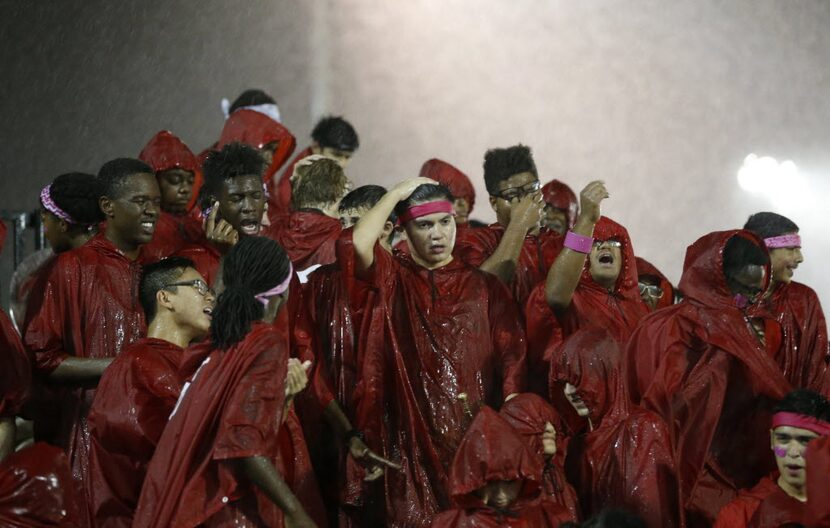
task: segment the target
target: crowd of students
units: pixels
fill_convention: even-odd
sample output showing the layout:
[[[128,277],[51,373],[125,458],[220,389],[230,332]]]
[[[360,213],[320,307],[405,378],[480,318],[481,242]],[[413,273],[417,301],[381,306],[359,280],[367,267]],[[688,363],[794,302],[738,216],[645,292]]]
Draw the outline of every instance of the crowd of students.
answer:
[[[487,226],[472,219],[477,198],[469,177],[445,160],[428,159],[419,174],[387,189],[374,184],[353,188],[344,170],[359,146],[356,130],[342,117],[325,117],[313,129],[310,146],[295,155],[296,137],[281,124],[276,102],[261,90],[247,90],[232,104],[218,141],[198,156],[168,130],[157,133],[136,157],[106,161],[96,175],[72,172],[57,177],[39,194],[43,227],[51,249],[17,271],[12,303],[14,320],[0,314],[0,515],[1,526],[156,527],[228,526],[465,527],[649,526],[654,527],[830,526],[830,356],[825,319],[815,291],[791,279],[803,259],[797,224],[773,212],[757,212],[742,227],[704,234],[689,245],[677,286],[636,253],[625,227],[601,214],[601,204],[612,199],[603,181],[590,182],[577,196],[563,181],[542,182],[528,146],[495,147],[484,154],[483,178],[497,222]],[[32,421],[34,442],[22,442],[21,418]]]

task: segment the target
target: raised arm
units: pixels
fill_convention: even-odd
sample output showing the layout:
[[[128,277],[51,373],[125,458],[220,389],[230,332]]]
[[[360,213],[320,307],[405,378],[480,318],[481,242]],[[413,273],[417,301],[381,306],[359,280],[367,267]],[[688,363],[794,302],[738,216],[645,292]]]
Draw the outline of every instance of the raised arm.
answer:
[[[541,192],[535,192],[518,199],[511,211],[510,221],[498,246],[491,256],[480,265],[479,269],[497,276],[505,284],[509,284],[513,280],[519,257],[526,236],[529,231],[538,226],[542,215],[543,205]]]
[[[560,312],[565,310],[569,306],[578,283],[587,258],[591,249],[590,244],[578,250],[572,249],[569,245],[577,246],[568,242],[574,233],[577,240],[579,237],[592,238],[594,228],[601,215],[600,204],[603,199],[610,197],[603,181],[593,181],[584,188],[580,195],[580,213],[573,228],[566,238],[566,244],[551,267],[546,278],[545,291],[548,305],[556,311]]]
[[[387,192],[375,206],[362,216],[355,226],[352,236],[356,262],[356,270],[364,271],[370,268],[374,261],[374,248],[389,216],[398,202],[407,199],[418,186],[425,184],[438,184],[433,179],[419,177],[402,181]]]

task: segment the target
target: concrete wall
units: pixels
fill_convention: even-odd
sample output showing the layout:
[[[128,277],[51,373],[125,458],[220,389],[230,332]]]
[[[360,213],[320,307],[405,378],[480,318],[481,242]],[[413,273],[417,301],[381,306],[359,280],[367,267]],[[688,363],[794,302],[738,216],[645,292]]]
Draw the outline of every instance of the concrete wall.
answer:
[[[26,199],[35,205],[36,190],[56,174],[75,169],[94,171],[106,158],[135,153],[156,130],[169,127],[198,150],[213,141],[222,123],[217,101],[250,86],[262,87],[277,96],[287,124],[303,142],[316,118],[324,113],[344,114],[357,126],[363,144],[349,171],[356,183],[389,183],[415,174],[423,160],[435,156],[452,161],[475,180],[480,195],[474,217],[492,221],[480,172],[485,149],[522,142],[533,147],[542,177],[566,180],[577,191],[591,179],[605,179],[611,192],[605,212],[629,227],[637,251],[677,280],[686,246],[706,231],[739,226],[753,210],[773,209],[792,216],[803,228],[806,261],[796,278],[814,286],[826,300],[830,287],[822,262],[830,255],[823,214],[830,170],[830,75],[830,3],[820,0],[573,1],[563,0],[463,0],[265,2],[236,0],[192,3],[132,2],[126,7],[114,2],[2,2],[2,122],[0,208],[16,206]],[[736,172],[750,152],[794,160],[807,180],[809,192],[803,200],[749,194],[737,187]]]

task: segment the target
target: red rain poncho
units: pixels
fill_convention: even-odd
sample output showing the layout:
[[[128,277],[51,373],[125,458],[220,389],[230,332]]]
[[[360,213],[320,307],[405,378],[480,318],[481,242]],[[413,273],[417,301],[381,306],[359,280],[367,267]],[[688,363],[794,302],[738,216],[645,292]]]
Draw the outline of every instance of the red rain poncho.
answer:
[[[31,386],[31,366],[25,350],[11,320],[4,311],[0,310],[0,418],[12,418],[19,413],[23,405],[27,400]]]
[[[808,499],[806,511],[806,520],[805,525],[811,528],[830,528],[830,486],[827,485],[830,478],[830,436],[825,436],[811,441],[808,445],[805,455],[805,461],[807,469],[807,478],[806,482]]]
[[[193,262],[195,268],[209,285],[215,285],[222,255],[204,236],[198,241],[188,245],[176,252],[176,256],[187,258]]]
[[[660,288],[663,290],[663,295],[657,302],[656,309],[663,308],[674,304],[674,287],[665,275],[651,263],[640,257],[636,257],[636,265],[638,276],[645,275],[650,275],[658,279]]]
[[[87,526],[80,521],[79,510],[80,493],[76,489],[66,456],[61,449],[44,443],[38,443],[10,455],[0,463],[0,526],[7,528],[45,528],[50,527],[73,528]]]
[[[669,432],[665,423],[654,413],[631,404],[620,375],[620,345],[610,334],[601,329],[579,330],[565,341],[556,371],[559,380],[574,385],[588,408],[593,430],[583,436],[570,439],[566,472],[579,494],[580,504],[586,517],[597,514],[605,508],[620,508],[636,513],[652,528],[680,526],[679,494]]]
[[[419,175],[421,177],[431,178],[449,189],[454,198],[461,198],[466,200],[469,205],[469,215],[473,210],[475,202],[475,189],[468,176],[452,165],[444,161],[433,158],[424,163],[421,168]]]
[[[821,384],[827,374],[826,370],[830,355],[830,348],[828,348],[827,327],[821,304],[814,290],[795,281],[788,284],[779,284],[775,285],[770,297],[765,301],[764,305],[780,324],[783,338],[782,346],[776,358],[787,379],[793,386],[806,388],[823,393],[826,397],[830,397],[830,387],[824,389]]]
[[[202,234],[201,224],[194,216],[187,214],[178,216],[162,211],[158,218],[152,241],[146,245],[144,252],[158,259],[172,255],[179,249],[187,243],[197,240]],[[200,166],[196,158],[189,148],[179,138],[168,131],[159,131],[147,144],[139,155],[139,159],[151,166],[157,176],[162,172],[173,169],[180,169],[191,172],[196,176],[200,171]],[[194,193],[198,190],[194,187]]]
[[[761,479],[759,483],[751,489],[741,491],[737,497],[721,509],[712,528],[744,528],[748,527],[750,522],[761,504],[773,494],[780,489],[776,483],[778,476],[776,473],[771,476],[767,476]]]
[[[360,344],[363,360],[356,424],[366,435],[371,447],[388,458],[401,461],[404,470],[387,472],[384,482],[389,526],[428,526],[433,515],[449,506],[447,492],[447,470],[468,422],[467,410],[475,410],[482,404],[498,404],[504,396],[523,390],[525,370],[525,345],[516,307],[505,287],[494,277],[471,267],[456,259],[440,269],[428,270],[418,265],[406,255],[390,255],[376,243],[374,263],[365,281],[356,279],[354,269],[355,260],[350,231],[346,231],[338,242],[338,259],[350,283],[352,305],[363,306],[365,287],[376,289],[378,295],[370,318],[375,326],[361,335]],[[462,393],[467,394],[467,408],[457,397]]]
[[[272,222],[271,226],[263,228],[263,235],[276,241],[285,249],[303,283],[307,278],[303,271],[323,265],[332,263],[336,260],[335,245],[341,231],[341,225],[338,219],[330,217],[315,211],[293,211],[288,215],[283,217],[278,221]]]
[[[539,526],[529,518],[525,510],[536,508],[542,470],[537,456],[530,452],[524,442],[508,423],[493,410],[485,406],[478,412],[458,446],[449,471],[449,494],[455,509],[446,511],[435,517],[431,524],[432,528],[525,527],[529,528]],[[500,510],[485,504],[476,492],[492,481],[517,481],[522,482],[517,499],[505,509]]]
[[[576,220],[579,205],[578,198],[570,187],[566,184],[558,180],[554,179],[543,186],[541,190],[544,202],[553,207],[565,211],[568,219],[568,227],[572,228]]]
[[[276,147],[272,157],[272,163],[264,170],[263,177],[269,197],[269,206],[276,210],[287,210],[277,202],[278,185],[275,177],[277,172],[289,158],[296,146],[296,139],[286,127],[261,113],[253,110],[241,109],[232,113],[226,121],[216,148],[220,150],[226,145],[233,142],[243,143],[257,149],[261,149],[271,143],[276,143]]]
[[[208,526],[223,526],[243,517],[258,526],[282,526],[282,511],[260,491],[238,475],[232,460],[261,455],[275,461],[279,455],[278,433],[282,422],[289,351],[284,336],[271,325],[256,321],[244,339],[227,350],[212,349],[193,377],[191,384],[185,389],[160,439],[154,456],[150,463],[135,515],[134,527],[194,527],[204,523]]]
[[[25,330],[24,343],[34,356],[35,369],[44,376],[49,375],[66,357],[91,358],[113,358],[126,346],[138,340],[145,332],[144,315],[138,300],[138,284],[141,274],[141,264],[125,257],[101,232],[83,246],[60,254],[45,281],[45,287],[40,297],[30,299],[28,323]],[[66,449],[75,480],[84,486],[87,494],[89,433],[86,418],[95,393],[93,388],[66,388],[56,403],[60,415],[56,425],[59,445]]]
[[[548,270],[555,260],[562,248],[563,238],[553,231],[542,229],[538,236],[530,235],[525,238],[523,246],[520,252],[513,280],[509,287],[519,306],[523,306],[534,287],[540,283],[544,283]],[[458,232],[455,253],[463,260],[472,266],[479,267],[495,252],[504,235],[505,228],[498,224],[492,224],[486,228],[466,229]]]
[[[90,474],[93,503],[92,507],[96,526],[130,527],[148,465],[186,379],[193,372],[178,372],[184,351],[181,347],[162,339],[144,338],[125,348],[106,370],[100,381],[88,418],[91,441],[90,450]]]
[[[621,252],[622,261],[619,275],[612,293],[594,281],[590,272],[590,258],[587,259],[569,307],[557,316],[547,303],[544,280],[533,290],[525,306],[526,327],[528,339],[528,361],[531,372],[538,373],[535,377],[542,381],[532,382],[534,386],[544,387],[548,377],[554,375],[549,366],[557,362],[557,350],[565,338],[582,328],[604,328],[620,343],[624,344],[641,319],[649,312],[639,293],[637,272],[633,248],[627,229],[607,217],[601,217],[594,228],[593,238],[600,241],[615,239],[622,243]]]
[[[278,184],[272,193],[269,199],[269,205],[272,213],[285,215],[290,211],[292,198],[291,178],[293,174],[296,163],[301,160],[313,154],[312,147],[307,147],[298,153],[285,168],[280,176]]]
[[[686,297],[683,302],[648,315],[631,337],[626,352],[626,380],[633,401],[642,400],[643,406],[660,414],[670,426],[686,513],[711,523],[722,506],[734,498],[738,489],[751,487],[774,468],[769,452],[769,429],[772,401],[781,399],[791,388],[773,357],[778,348],[772,329],[768,325],[766,348],[758,339],[743,310],[737,307],[723,272],[723,250],[731,236],[742,236],[762,247],[762,242],[750,232],[735,230],[706,234],[688,248],[680,288]]]
[[[560,416],[552,405],[537,395],[524,392],[504,404],[500,411],[501,416],[519,433],[528,446],[531,452],[535,454],[543,465],[541,501],[555,504],[567,513],[567,520],[577,522],[581,516],[576,491],[566,480],[563,470],[559,465],[559,457],[545,457],[542,436],[548,421],[553,425],[557,433],[557,456],[564,446],[564,438],[561,434],[562,429]]]

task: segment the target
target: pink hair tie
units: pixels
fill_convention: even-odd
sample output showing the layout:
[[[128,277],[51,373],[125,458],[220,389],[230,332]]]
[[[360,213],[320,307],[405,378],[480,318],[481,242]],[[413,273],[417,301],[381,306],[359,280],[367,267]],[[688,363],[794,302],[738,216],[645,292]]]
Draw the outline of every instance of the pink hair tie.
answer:
[[[402,225],[414,219],[434,213],[442,213],[455,214],[454,208],[451,202],[444,200],[438,200],[415,205],[407,209],[407,211],[400,216],[397,222]]]
[[[764,243],[768,249],[772,249],[801,247],[801,237],[797,234],[794,233],[775,237],[772,237],[764,239]]]
[[[288,289],[293,273],[293,266],[289,262],[289,267],[288,274],[284,281],[273,288],[255,295],[254,298],[265,306],[268,305],[270,298],[281,294]]]
[[[573,231],[568,231],[565,237],[564,243],[564,247],[580,253],[587,254],[591,252],[593,244],[593,238],[574,233]]]
[[[830,423],[811,416],[788,412],[778,412],[773,415],[772,424],[773,429],[783,426],[787,426],[792,427],[809,430],[821,436],[830,436]]]
[[[78,224],[68,213],[63,210],[55,203],[51,197],[51,183],[43,188],[40,194],[41,203],[45,209],[67,223],[72,224]]]

